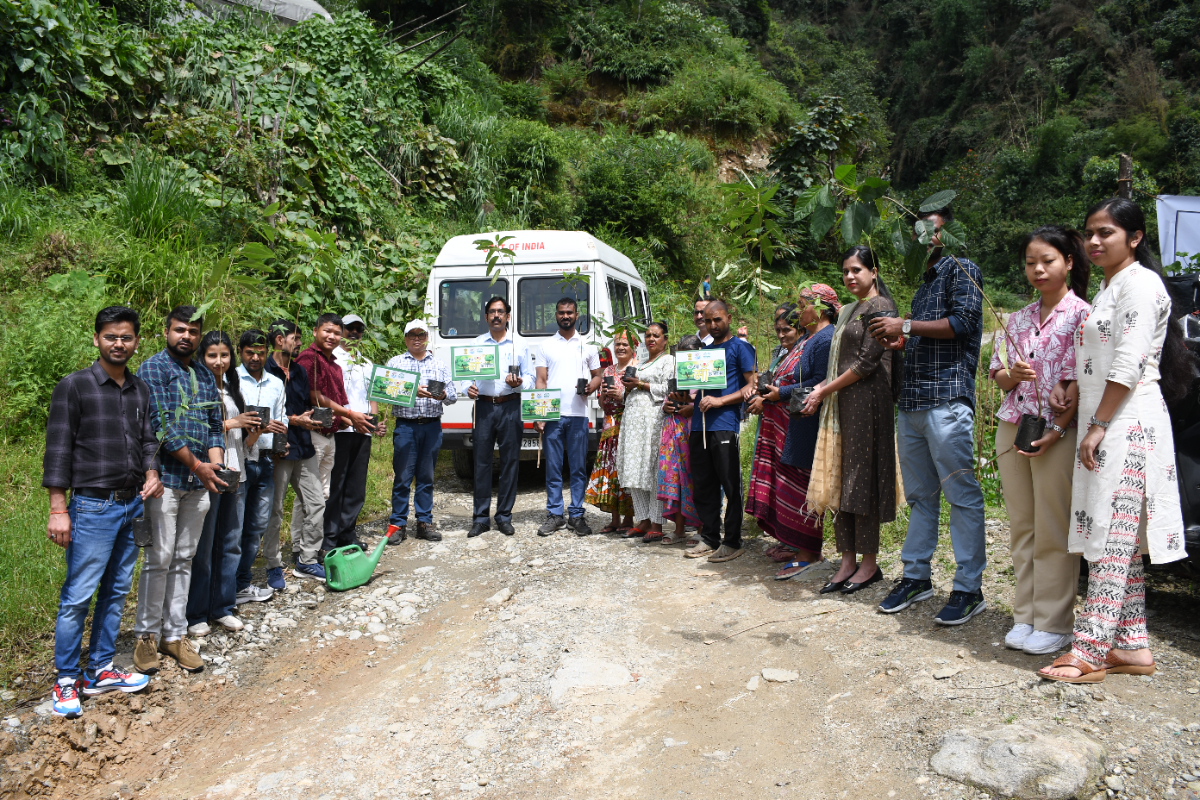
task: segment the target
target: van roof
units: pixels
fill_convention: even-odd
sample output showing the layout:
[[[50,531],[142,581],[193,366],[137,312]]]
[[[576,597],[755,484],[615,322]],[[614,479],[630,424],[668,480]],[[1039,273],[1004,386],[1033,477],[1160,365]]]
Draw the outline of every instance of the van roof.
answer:
[[[535,230],[500,231],[500,236],[514,236],[506,245],[515,251],[515,264],[557,263],[575,261],[601,261],[633,276],[639,275],[631,260],[626,256],[588,233],[579,231]],[[444,244],[434,263],[434,267],[482,265],[486,263],[485,253],[477,248],[475,241],[482,238],[493,239],[497,234],[480,233],[453,237]]]

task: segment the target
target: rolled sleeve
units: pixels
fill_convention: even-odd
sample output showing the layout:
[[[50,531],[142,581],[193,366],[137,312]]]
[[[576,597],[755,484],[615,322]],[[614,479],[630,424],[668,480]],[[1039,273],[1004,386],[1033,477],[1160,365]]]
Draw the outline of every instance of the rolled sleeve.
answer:
[[[971,261],[956,260],[952,290],[947,298],[947,320],[954,332],[956,338],[965,338],[973,336],[981,331],[983,299],[980,289],[982,285],[982,276],[977,266]]]
[[[79,400],[66,381],[59,381],[52,393],[46,435],[46,446],[43,462],[43,487],[65,489],[72,487],[74,441],[79,422]]]

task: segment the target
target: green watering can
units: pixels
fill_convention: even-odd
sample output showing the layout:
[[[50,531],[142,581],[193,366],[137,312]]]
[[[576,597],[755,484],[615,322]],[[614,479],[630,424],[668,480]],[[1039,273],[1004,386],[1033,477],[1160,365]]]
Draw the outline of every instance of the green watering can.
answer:
[[[386,548],[388,540],[385,535],[380,540],[373,553],[369,555],[357,545],[351,545],[330,550],[325,556],[324,567],[326,574],[326,585],[334,590],[341,591],[349,590],[365,584],[369,581]]]

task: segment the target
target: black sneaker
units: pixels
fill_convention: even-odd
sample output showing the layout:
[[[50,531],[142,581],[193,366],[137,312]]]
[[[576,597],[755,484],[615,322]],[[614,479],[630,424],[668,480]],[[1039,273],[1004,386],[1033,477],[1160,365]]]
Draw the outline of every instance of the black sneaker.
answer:
[[[502,522],[496,522],[497,528],[503,535],[512,536],[515,534],[515,529],[511,522],[504,521]]]
[[[982,593],[974,593],[959,591],[952,591],[945,607],[935,616],[934,620],[937,624],[950,626],[963,624],[976,615],[986,610],[987,606]]]
[[[913,604],[933,597],[935,593],[931,580],[922,580],[902,578],[897,583],[894,589],[878,606],[878,610],[884,613],[894,613],[904,610]]]
[[[417,521],[414,538],[421,540],[434,541],[442,541],[442,535],[432,527],[432,523],[428,523],[421,521]]]
[[[553,533],[566,527],[566,522],[563,516],[548,514],[546,519],[538,529],[537,534],[543,537],[552,535]]]
[[[577,536],[583,537],[593,535],[594,532],[586,522],[585,518],[582,515],[578,517],[573,517],[568,521],[567,526],[575,532]]]
[[[475,522],[468,533],[467,538],[474,538],[481,535],[482,533],[490,530],[490,525],[485,522]]]

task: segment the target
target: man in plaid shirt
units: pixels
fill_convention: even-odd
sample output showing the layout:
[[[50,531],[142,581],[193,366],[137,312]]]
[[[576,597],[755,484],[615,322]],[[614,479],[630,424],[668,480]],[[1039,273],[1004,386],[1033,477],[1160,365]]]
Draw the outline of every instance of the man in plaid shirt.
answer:
[[[147,500],[153,544],[146,549],[144,566],[140,575],[135,630],[138,638],[134,654],[135,669],[142,674],[154,674],[159,668],[159,652],[173,657],[185,671],[200,672],[204,663],[186,635],[186,610],[193,562],[210,502],[208,492],[217,492],[227,484],[215,476],[213,467],[222,465],[225,444],[222,411],[213,374],[193,356],[201,336],[202,324],[193,306],[180,306],[169,312],[164,333],[166,348],[143,362],[137,374],[150,388],[152,425],[166,434],[161,440],[163,496]]]
[[[407,352],[389,359],[387,368],[419,373],[421,377],[413,407],[392,406],[396,423],[393,435],[393,457],[394,479],[392,495],[392,510],[387,531],[389,544],[400,544],[406,537],[410,487],[416,477],[414,503],[417,520],[415,538],[439,542],[443,538],[432,526],[432,510],[434,467],[442,442],[441,417],[444,406],[455,403],[458,397],[447,364],[436,360],[428,350],[428,325],[422,320],[413,320],[404,329]],[[430,381],[440,382],[441,390],[435,393],[428,388]]]
[[[941,495],[945,495],[951,507],[950,534],[957,565],[949,601],[934,619],[941,625],[960,625],[987,608],[980,587],[986,562],[983,495],[974,473],[973,431],[975,394],[974,377],[979,357],[982,332],[982,277],[978,266],[966,259],[942,257],[940,242],[935,235],[924,278],[912,300],[910,319],[877,319],[871,323],[871,333],[886,346],[897,350],[902,337],[907,337],[897,430],[898,452],[906,497],[912,511],[902,555],[904,576],[878,608],[885,613],[896,613],[935,594],[931,579],[931,561],[937,545]],[[950,209],[921,215],[941,227],[953,219]]]

